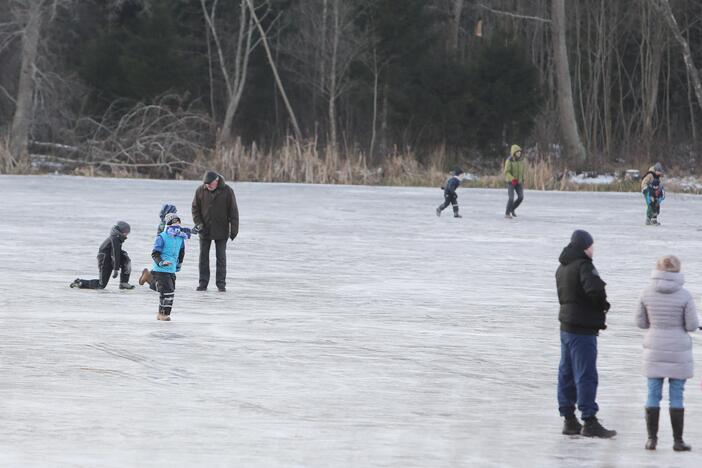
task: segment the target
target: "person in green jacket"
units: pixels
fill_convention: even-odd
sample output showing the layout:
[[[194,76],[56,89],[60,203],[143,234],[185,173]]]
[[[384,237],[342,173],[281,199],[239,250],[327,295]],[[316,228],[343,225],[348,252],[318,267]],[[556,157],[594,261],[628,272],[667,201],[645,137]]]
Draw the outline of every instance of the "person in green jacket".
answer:
[[[524,166],[524,162],[522,158],[522,151],[519,145],[513,144],[510,150],[510,156],[506,159],[503,172],[507,183],[508,193],[508,202],[506,208],[505,218],[511,219],[516,216],[515,210],[520,206],[524,198],[523,192]],[[515,191],[517,195],[517,201],[514,200]]]

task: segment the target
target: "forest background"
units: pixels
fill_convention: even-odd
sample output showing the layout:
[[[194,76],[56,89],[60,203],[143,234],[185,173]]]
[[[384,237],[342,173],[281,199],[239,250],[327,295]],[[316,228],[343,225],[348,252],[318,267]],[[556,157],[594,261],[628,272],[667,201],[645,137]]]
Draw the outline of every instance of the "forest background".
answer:
[[[702,86],[696,64],[702,63],[702,2],[696,0],[219,0],[0,0],[0,173],[17,174],[52,171],[81,174],[137,177],[194,178],[210,167],[232,180],[424,185],[438,184],[455,164],[479,176],[484,185],[501,185],[500,169],[512,143],[521,144],[529,161],[529,186],[566,189],[568,171],[616,172],[631,168],[645,170],[651,162],[661,160],[670,173],[686,176],[699,173],[699,134],[702,119]]]

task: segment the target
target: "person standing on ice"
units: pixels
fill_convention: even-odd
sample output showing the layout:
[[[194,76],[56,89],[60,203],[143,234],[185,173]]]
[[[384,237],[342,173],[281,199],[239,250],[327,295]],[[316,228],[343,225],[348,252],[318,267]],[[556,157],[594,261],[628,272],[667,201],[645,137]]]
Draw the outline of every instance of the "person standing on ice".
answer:
[[[459,218],[463,217],[459,213],[459,207],[457,201],[457,189],[460,185],[464,177],[464,172],[460,167],[456,167],[451,171],[450,176],[441,187],[444,191],[444,203],[439,206],[436,210],[436,215],[441,216],[442,211],[450,205],[452,205],[454,216],[455,218]]]
[[[648,393],[645,408],[645,417],[648,436],[645,449],[656,450],[662,390],[665,377],[669,382],[669,412],[674,440],[673,450],[678,451],[688,451],[692,448],[683,441],[684,414],[683,395],[686,379],[693,377],[693,365],[692,342],[688,333],[697,329],[700,324],[693,297],[683,286],[685,277],[680,273],[681,261],[673,255],[660,258],[651,276],[652,282],[642,293],[636,315],[637,327],[647,330],[644,339],[644,371],[647,377]]]
[[[616,435],[616,431],[605,429],[596,418],[599,408],[596,402],[598,379],[596,364],[597,356],[597,337],[600,330],[606,329],[606,312],[610,309],[605,288],[606,284],[600,277],[593,264],[594,240],[588,232],[583,230],[575,230],[572,235],[570,243],[564,248],[559,258],[560,264],[556,272],[557,292],[560,305],[559,318],[560,326],[561,355],[558,373],[558,388],[557,395],[560,415],[565,418],[562,433],[568,435],[580,434],[590,437],[610,438]],[[580,424],[575,414],[576,402],[584,423]]]
[[[152,282],[159,293],[159,306],[157,320],[169,321],[173,305],[175,293],[176,273],[180,271],[185,253],[184,240],[190,237],[187,233],[181,231],[180,219],[176,213],[170,213],[165,216],[166,226],[164,231],[156,237],[151,255],[153,260],[151,271]]]
[[[212,241],[215,241],[216,255],[216,286],[220,292],[226,292],[226,244],[228,238],[233,241],[238,234],[239,224],[239,215],[236,199],[232,188],[225,183],[222,176],[212,171],[207,171],[204,176],[202,185],[197,188],[192,204],[192,215],[200,240],[199,277],[198,291],[206,291],[210,278],[209,253]]]
[[[517,216],[515,211],[523,201],[524,197],[523,190],[523,185],[525,168],[525,164],[522,158],[522,148],[515,144],[511,146],[510,155],[505,162],[503,172],[507,184],[508,192],[508,200],[506,208],[505,218],[510,219]],[[514,200],[515,191],[517,195],[517,201]]]
[[[88,280],[77,278],[70,284],[70,288],[91,289],[104,289],[107,285],[111,277],[114,278],[120,277],[119,289],[124,289],[129,290],[135,287],[129,283],[131,271],[131,261],[126,251],[122,250],[122,244],[126,241],[130,231],[130,225],[124,221],[118,221],[111,229],[110,234],[99,247],[97,258],[99,274],[99,278]]]
[[[665,194],[661,180],[663,173],[662,163],[658,162],[653,167],[652,165],[642,179],[641,183],[641,187],[647,206],[647,214],[646,225],[661,225],[658,221],[658,216],[660,213],[660,205],[665,198]]]

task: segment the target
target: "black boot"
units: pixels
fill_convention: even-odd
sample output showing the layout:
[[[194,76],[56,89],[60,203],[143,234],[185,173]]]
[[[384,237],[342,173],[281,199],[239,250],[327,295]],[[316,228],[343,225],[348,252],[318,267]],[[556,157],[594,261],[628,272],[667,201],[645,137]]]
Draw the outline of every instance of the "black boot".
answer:
[[[592,417],[584,420],[584,424],[581,431],[581,435],[588,437],[608,438],[612,438],[616,435],[616,431],[607,429],[602,426],[599,422],[596,417]]]
[[[436,210],[436,216],[439,217],[441,216],[441,211],[442,213],[441,207],[437,207]]]
[[[564,417],[564,423],[563,427],[562,434],[567,435],[579,435],[582,429],[582,426],[575,415],[574,415]]]
[[[459,210],[458,206],[453,206],[454,219],[455,218],[461,218],[463,217],[459,214]]]
[[[654,407],[645,407],[645,415],[648,438],[645,447],[648,450],[655,450],[657,445],[657,435],[659,423],[660,408]]]
[[[674,439],[674,443],[673,450],[678,451],[691,451],[691,446],[684,443],[682,436],[683,436],[684,420],[684,408],[670,408],[669,410]]]

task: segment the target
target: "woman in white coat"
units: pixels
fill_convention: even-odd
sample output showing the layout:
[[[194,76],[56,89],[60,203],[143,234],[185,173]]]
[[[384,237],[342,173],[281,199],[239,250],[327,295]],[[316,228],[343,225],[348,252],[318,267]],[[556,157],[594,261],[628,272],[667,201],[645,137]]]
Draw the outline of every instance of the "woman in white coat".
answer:
[[[692,339],[687,333],[699,329],[699,320],[694,301],[690,293],[683,288],[684,278],[680,272],[681,264],[678,258],[672,255],[660,258],[651,276],[652,282],[642,293],[636,317],[638,327],[646,330],[644,342],[644,371],[648,380],[648,396],[645,409],[648,438],[645,448],[653,451],[656,447],[662,389],[665,377],[669,380],[669,410],[674,439],[673,449],[677,451],[686,451],[692,448],[683,442],[684,413],[683,396],[685,381],[693,376]]]

